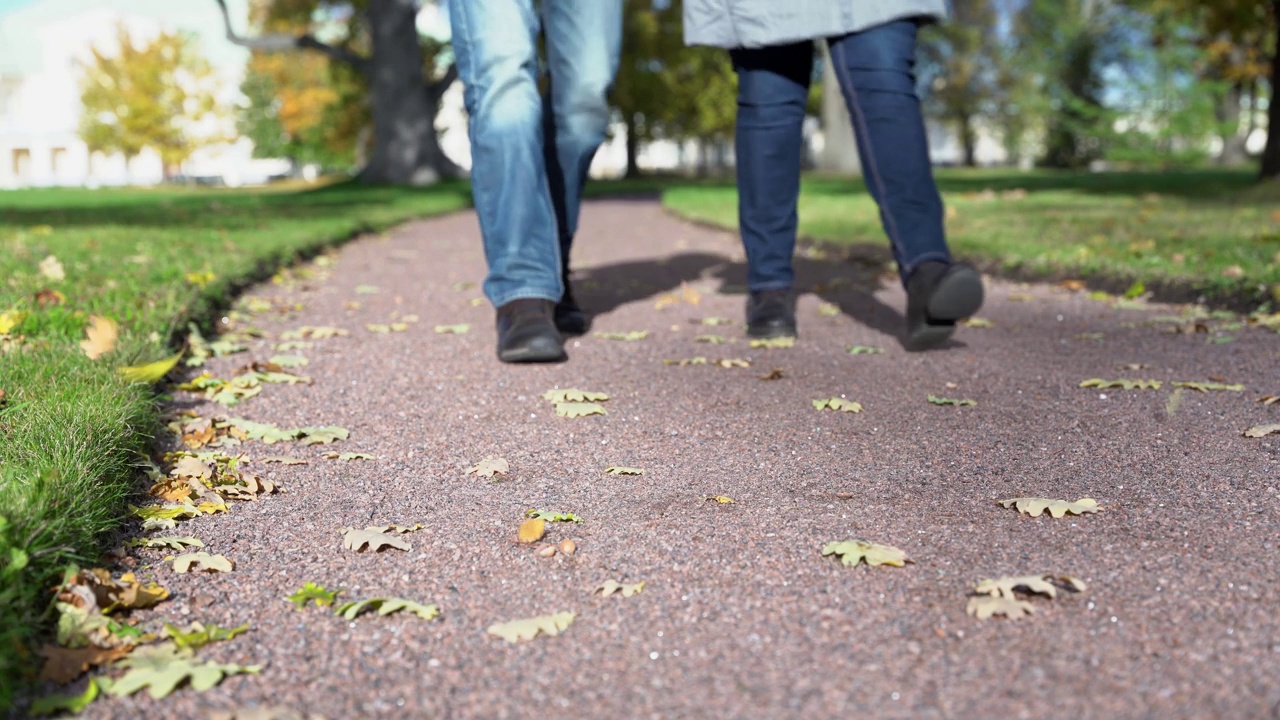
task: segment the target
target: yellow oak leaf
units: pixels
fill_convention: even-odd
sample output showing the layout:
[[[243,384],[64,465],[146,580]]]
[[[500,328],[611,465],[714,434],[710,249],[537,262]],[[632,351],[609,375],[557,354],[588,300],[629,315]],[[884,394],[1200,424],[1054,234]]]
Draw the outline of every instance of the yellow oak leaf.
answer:
[[[115,321],[110,318],[99,316],[90,316],[89,325],[86,329],[86,339],[81,341],[80,345],[85,355],[92,360],[96,360],[113,351],[117,342],[119,329]]]

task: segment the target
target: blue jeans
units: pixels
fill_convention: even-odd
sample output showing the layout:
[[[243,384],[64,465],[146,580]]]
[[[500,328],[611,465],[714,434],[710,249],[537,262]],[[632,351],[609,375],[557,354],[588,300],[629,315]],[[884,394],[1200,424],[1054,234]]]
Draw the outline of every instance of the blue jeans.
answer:
[[[916,92],[914,70],[917,22],[904,20],[827,40],[836,76],[847,104],[868,189],[880,208],[881,218],[903,281],[925,260],[951,261],[943,230],[943,206],[932,173],[924,122]],[[806,42],[781,46],[731,51],[739,82],[736,138],[735,143],[741,234],[748,259],[748,286],[751,291],[792,288],[792,259],[797,233],[797,201],[800,187],[802,130],[813,62],[813,43]]]
[[[609,117],[607,95],[616,74],[621,40],[622,0],[542,0],[539,14],[532,0],[450,0],[448,6],[454,50],[468,114],[472,156],[471,185],[489,268],[483,291],[496,307],[519,298],[561,299],[570,245],[577,228],[582,189],[594,154],[604,139]],[[540,30],[544,34],[550,86],[550,107],[545,107],[537,85],[538,61],[537,41]]]

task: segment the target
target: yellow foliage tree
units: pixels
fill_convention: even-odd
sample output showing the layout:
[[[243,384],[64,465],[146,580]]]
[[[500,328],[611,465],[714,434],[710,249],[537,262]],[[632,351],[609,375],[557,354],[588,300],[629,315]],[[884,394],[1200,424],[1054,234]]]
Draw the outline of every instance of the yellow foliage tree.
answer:
[[[199,55],[190,37],[174,33],[161,33],[148,42],[140,44],[133,39],[125,25],[117,26],[117,47],[114,51],[91,48],[92,60],[85,66],[81,81],[82,114],[78,133],[93,152],[122,153],[128,161],[149,148],[161,157],[167,178],[199,147],[224,140],[214,125],[220,115],[216,100],[217,78],[210,64]]]

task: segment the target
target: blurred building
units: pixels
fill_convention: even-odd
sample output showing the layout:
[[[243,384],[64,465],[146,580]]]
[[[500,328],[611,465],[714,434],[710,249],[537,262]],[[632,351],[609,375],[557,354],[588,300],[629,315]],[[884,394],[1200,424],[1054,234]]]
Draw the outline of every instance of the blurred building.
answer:
[[[160,157],[148,150],[127,164],[123,156],[92,153],[76,134],[80,116],[79,83],[82,64],[91,60],[91,46],[105,51],[115,47],[117,23],[124,23],[135,39],[149,38],[163,31],[185,31],[194,35],[201,54],[211,62],[222,81],[222,105],[231,110],[240,97],[239,87],[248,52],[224,40],[221,16],[212,0],[114,0],[108,3],[84,0],[10,0],[0,7],[0,188],[71,186],[147,185],[162,182],[164,174]],[[262,181],[289,168],[288,162],[252,159],[252,144],[244,140],[199,150],[181,169],[187,177],[232,185]],[[247,6],[246,0],[228,0],[232,11],[244,17]]]

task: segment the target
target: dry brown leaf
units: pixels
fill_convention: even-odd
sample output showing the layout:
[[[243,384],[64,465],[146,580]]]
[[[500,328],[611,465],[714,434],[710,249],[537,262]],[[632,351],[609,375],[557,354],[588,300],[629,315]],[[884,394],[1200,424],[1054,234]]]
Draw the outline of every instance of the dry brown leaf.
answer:
[[[969,598],[966,607],[966,613],[980,620],[984,620],[996,615],[1002,615],[1012,620],[1016,620],[1030,615],[1035,612],[1034,606],[1027,601],[999,596],[982,595]]]
[[[546,521],[539,518],[524,520],[519,526],[518,531],[518,540],[522,543],[533,543],[538,541],[544,537]]]
[[[1265,405],[1272,405],[1280,403],[1280,395],[1265,395],[1261,397],[1256,401]]]
[[[1008,508],[1016,506],[1017,510],[1032,517],[1040,517],[1047,509],[1053,518],[1060,518],[1067,514],[1082,515],[1086,513],[1095,513],[1099,511],[1097,501],[1091,498],[1081,498],[1073,503],[1059,499],[1053,499],[1029,497],[1024,497],[997,501],[1003,507]]]
[[[385,546],[407,551],[411,550],[409,543],[398,537],[386,533],[388,526],[369,526],[362,530],[351,528],[344,529],[343,547],[359,552],[366,547],[375,553]]]
[[[592,594],[599,593],[601,596],[606,597],[619,592],[624,598],[628,598],[642,591],[645,584],[644,581],[632,584],[625,584],[615,580],[609,579],[593,589]]]
[[[482,477],[492,477],[495,475],[506,475],[509,471],[509,462],[502,458],[491,457],[487,457],[467,470],[467,474],[472,474]]]
[[[88,319],[90,323],[86,330],[86,339],[80,342],[80,346],[87,357],[92,360],[98,359],[114,350],[118,337],[118,326],[113,319],[101,316],[92,316]]]
[[[767,374],[759,377],[759,379],[763,381],[769,381],[782,379],[784,376],[784,371],[780,368],[775,368]]]
[[[1244,431],[1244,436],[1252,438],[1261,438],[1273,433],[1280,433],[1280,423],[1275,423],[1271,424],[1267,424],[1254,426]]]
[[[1083,592],[1086,588],[1085,584],[1077,578],[1064,575],[1036,574],[1020,576],[1003,576],[998,578],[981,580],[974,587],[974,594],[997,596],[1015,600],[1018,596],[1016,591],[1020,590],[1026,594],[1041,594],[1055,599],[1059,588],[1074,592]]]
[[[203,551],[186,553],[173,558],[173,568],[176,573],[183,574],[193,571],[218,572],[233,572],[233,563],[223,555],[212,555]]]
[[[37,651],[44,659],[39,678],[42,681],[50,681],[60,684],[65,684],[73,681],[93,666],[107,664],[127,655],[134,648],[131,646],[108,649],[93,646],[71,649],[48,644]]]
[[[212,477],[213,473],[213,469],[205,462],[195,457],[187,456],[180,459],[169,473],[176,477],[189,477],[203,479],[208,479]]]

